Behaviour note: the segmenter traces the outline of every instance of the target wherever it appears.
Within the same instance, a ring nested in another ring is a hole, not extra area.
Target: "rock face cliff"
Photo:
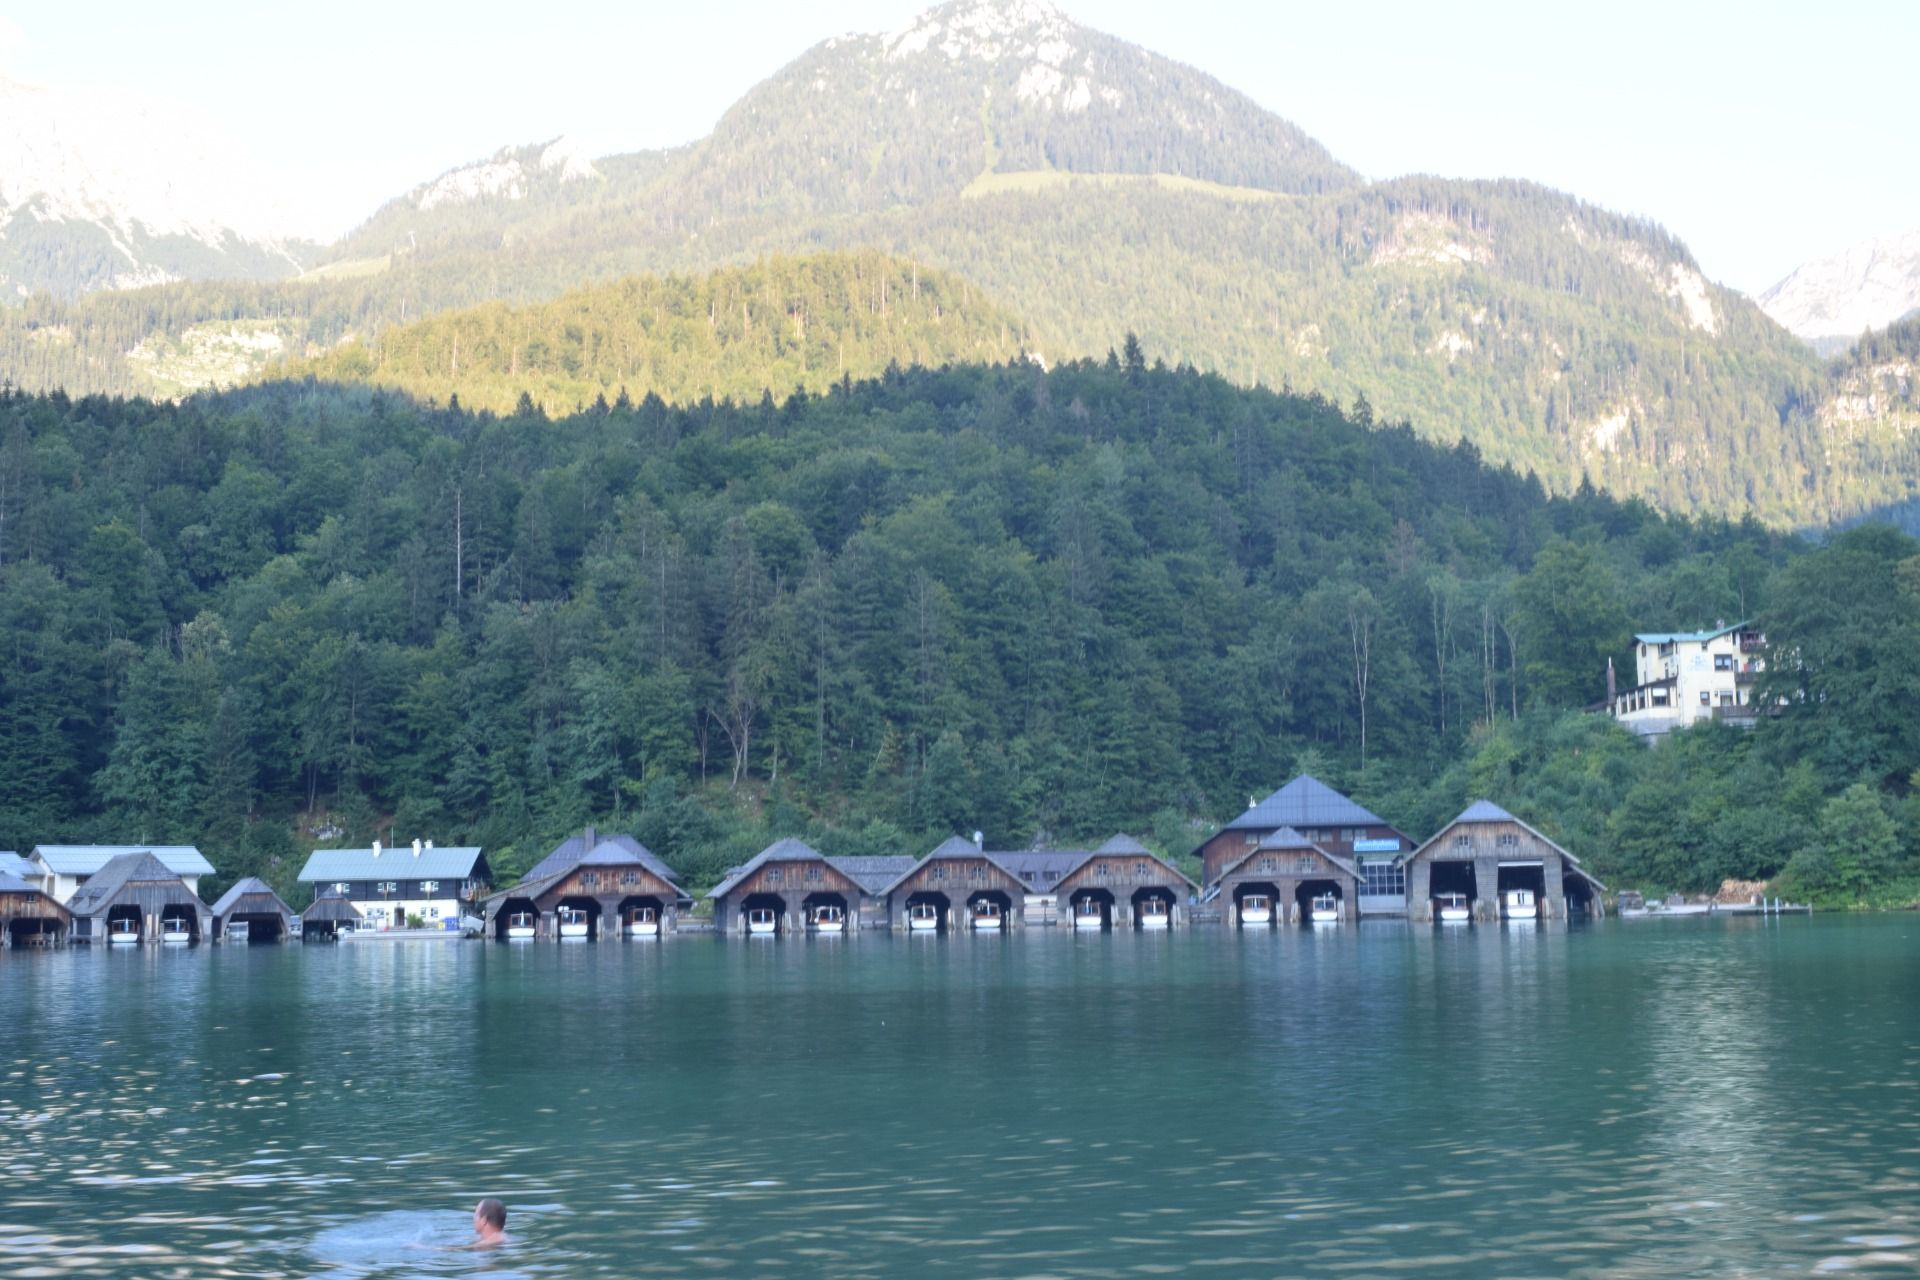
[[[1762,308],[1784,327],[1826,351],[1854,342],[1866,329],[1881,329],[1920,309],[1920,226],[1903,233],[1874,238],[1834,255],[1807,262],[1758,297]]]

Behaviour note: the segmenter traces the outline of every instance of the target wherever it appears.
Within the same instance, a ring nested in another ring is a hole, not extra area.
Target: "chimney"
[[[976,830],[973,834],[973,843],[977,849],[984,849],[984,839],[983,832]]]
[[[430,839],[425,841],[424,849],[431,850],[434,848],[434,842]]]
[[[585,851],[590,853],[597,845],[597,832],[595,827],[589,825],[584,830],[584,841]]]
[[[1616,676],[1613,658],[1609,656],[1607,662],[1607,696],[1610,704],[1616,699]]]
[[[380,840],[376,839],[372,843],[372,856],[376,859],[380,856],[381,850]]]
[[[1250,796],[1247,807],[1249,811],[1257,808],[1257,800]]]
[[[416,837],[412,842],[412,856],[417,859],[420,855],[422,850],[422,843],[420,839]]]

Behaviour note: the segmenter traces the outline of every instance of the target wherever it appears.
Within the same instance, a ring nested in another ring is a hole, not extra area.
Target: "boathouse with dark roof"
[[[673,887],[674,907],[681,912],[691,910],[694,899],[685,888],[682,876],[636,838],[624,833],[601,833],[590,825],[581,833],[564,839],[521,878],[521,884],[545,878],[572,866],[604,844],[611,844],[627,852],[656,877]]]
[[[630,838],[609,837],[584,853],[558,849],[516,884],[487,896],[481,904],[486,936],[506,941],[509,929],[520,922],[532,926],[535,940],[561,940],[565,918],[583,924],[588,941],[643,935],[649,937],[672,931],[688,899],[665,864],[649,853],[644,858],[629,845],[639,845]],[[642,933],[636,926],[643,922],[653,927]]]
[[[1259,924],[1295,924],[1308,919],[1313,899],[1329,894],[1337,899],[1340,920],[1353,921],[1358,919],[1359,873],[1352,861],[1323,848],[1290,826],[1266,835],[1237,861],[1226,865],[1214,883],[1214,892],[1221,905],[1223,921],[1228,924],[1246,924],[1248,899],[1266,903],[1267,915]]]
[[[73,913],[39,885],[9,871],[0,870],[0,945],[13,948],[50,948],[64,945],[72,929]]]
[[[1301,775],[1226,823],[1193,851],[1203,865],[1203,880],[1211,889],[1230,866],[1240,864],[1265,838],[1284,828],[1292,828],[1317,848],[1352,863],[1360,881],[1355,900],[1360,915],[1399,915],[1407,911],[1403,859],[1418,843],[1396,827],[1310,775]]]
[[[1029,885],[1001,860],[1001,855],[985,851],[968,840],[952,836],[883,888],[888,921],[895,930],[909,930],[914,910],[932,908],[939,930],[969,930],[977,921],[993,920],[992,929],[1023,926]]]
[[[1172,926],[1188,923],[1188,906],[1200,888],[1189,877],[1130,836],[1117,835],[1095,850],[1077,854],[1077,861],[1051,884],[1050,889],[1058,897],[1061,923],[1073,923],[1084,914],[1097,912],[1106,928],[1138,928],[1144,909],[1163,911]]]
[[[1500,806],[1478,800],[1405,858],[1410,919],[1420,923],[1434,919],[1434,902],[1442,894],[1461,894],[1471,902],[1474,919],[1486,922],[1501,920],[1507,894],[1517,892],[1530,896],[1534,907],[1511,912],[1525,918],[1564,919],[1570,914],[1601,914],[1605,886],[1583,867],[1576,856]]]
[[[269,885],[257,877],[245,877],[234,884],[212,907],[214,941],[284,942],[298,933],[297,916]]]
[[[714,905],[714,928],[720,934],[748,932],[751,913],[769,911],[777,933],[804,932],[817,908],[836,907],[845,921],[870,926],[886,922],[886,887],[917,864],[911,856],[828,858],[799,839],[787,837],[773,843],[740,868],[735,868],[707,895]]]
[[[342,892],[329,888],[316,896],[314,900],[301,914],[302,927],[300,931],[301,941],[337,941],[342,932],[358,929],[365,919]]]
[[[117,933],[133,941],[159,942],[170,923],[178,922],[194,942],[209,941],[212,927],[212,913],[181,877],[151,852],[119,854],[86,881],[66,904],[73,917],[73,937],[77,942],[106,943]]]

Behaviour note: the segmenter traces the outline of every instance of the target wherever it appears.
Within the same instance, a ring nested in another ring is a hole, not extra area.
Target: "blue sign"
[[[1399,840],[1392,838],[1364,839],[1356,840],[1352,847],[1355,852],[1397,852],[1401,846]]]

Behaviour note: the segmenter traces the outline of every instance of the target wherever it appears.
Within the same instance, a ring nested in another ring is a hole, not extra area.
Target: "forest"
[[[585,822],[631,831],[701,886],[782,833],[835,853],[925,851],[948,833],[981,830],[1000,847],[1093,840],[1128,829],[1173,856],[1296,772],[1311,771],[1417,835],[1485,795],[1571,847],[1614,887],[1692,890],[1761,877],[1828,904],[1912,900],[1920,739],[1920,544],[1885,526],[1862,526],[1817,546],[1747,521],[1671,518],[1584,486],[1554,498],[1538,480],[1323,397],[1245,388],[1152,358],[1131,335],[1103,359],[911,367],[787,396],[669,403],[649,394],[550,419],[528,396],[506,415],[306,379],[165,403],[12,391],[0,396],[0,848],[84,840],[197,843],[228,879],[260,873],[284,889],[315,842],[475,842],[508,877]],[[1750,734],[1708,725],[1648,749],[1584,707],[1603,696],[1607,659],[1631,672],[1629,634],[1751,617],[1769,633],[1777,711]]]

